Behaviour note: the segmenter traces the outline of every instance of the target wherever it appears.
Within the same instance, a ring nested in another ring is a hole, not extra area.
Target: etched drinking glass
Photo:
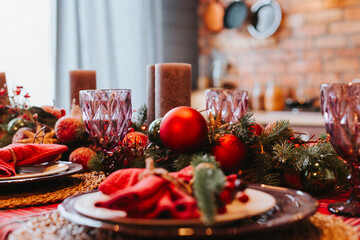
[[[80,104],[82,112],[82,115],[86,130],[89,134],[92,141],[96,145],[107,151],[110,151],[116,147],[126,134],[128,129],[132,114],[131,93],[131,89],[106,89],[102,90],[84,90],[80,91]]]
[[[348,178],[350,182],[351,192],[349,199],[347,201],[329,204],[328,208],[330,212],[341,215],[360,217],[360,143],[360,84],[351,84],[323,84],[321,87],[321,109],[325,122],[325,127],[333,146],[339,155],[347,162],[350,167],[351,172]]]
[[[249,106],[248,101],[248,92],[244,90],[240,90],[236,89],[235,90],[223,89],[208,89],[206,92],[206,106],[208,118],[210,116],[210,112],[215,118],[221,113],[222,122],[228,123],[232,124],[238,122],[239,118],[247,111]]]

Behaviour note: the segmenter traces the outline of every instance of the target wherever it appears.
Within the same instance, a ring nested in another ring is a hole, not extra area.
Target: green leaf
[[[32,114],[38,113],[38,117],[37,121],[38,121],[41,123],[45,124],[51,128],[54,128],[56,121],[58,120],[56,116],[42,109],[43,108],[35,107],[34,106],[28,109],[28,111]]]

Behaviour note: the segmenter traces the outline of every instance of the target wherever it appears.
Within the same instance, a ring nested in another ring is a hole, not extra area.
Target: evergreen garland
[[[260,136],[255,135],[253,131],[255,120],[251,112],[247,112],[234,124],[221,123],[221,115],[215,117],[210,115],[208,126],[208,139],[206,143],[198,153],[192,154],[175,154],[165,147],[156,145],[152,142],[143,150],[144,152],[139,159],[136,155],[127,160],[129,164],[127,167],[145,167],[144,160],[148,156],[155,160],[155,166],[164,168],[170,171],[177,171],[191,164],[194,156],[203,156],[211,152],[212,147],[216,144],[218,139],[225,134],[232,134],[239,138],[247,147],[247,157],[248,167],[239,172],[240,177],[250,182],[278,186],[288,186],[284,177],[285,174],[291,174],[301,179],[301,189],[313,194],[318,194],[321,189],[316,188],[319,182],[305,175],[315,171],[331,171],[336,177],[336,182],[340,188],[347,188],[347,178],[349,171],[346,165],[338,156],[325,135],[316,141],[306,142],[302,141],[300,136],[294,138],[294,132],[290,126],[290,122],[286,120],[280,120],[270,124],[266,127]],[[145,125],[146,107],[144,106],[138,113],[137,122],[133,123],[134,129]],[[326,179],[319,180],[325,182]]]

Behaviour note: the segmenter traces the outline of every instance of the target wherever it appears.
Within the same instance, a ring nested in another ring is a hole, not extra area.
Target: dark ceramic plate
[[[143,226],[140,229],[138,225],[124,224],[117,224],[112,222],[96,220],[82,215],[76,212],[74,205],[79,196],[86,193],[81,194],[67,198],[58,208],[61,216],[76,224],[85,225],[85,226],[107,230],[115,231],[125,235],[137,237],[168,238],[166,239],[184,237],[196,238],[209,236],[216,237],[228,237],[249,234],[260,231],[272,230],[277,228],[284,227],[304,219],[312,215],[316,212],[318,204],[316,200],[309,195],[303,192],[295,190],[283,188],[260,185],[249,185],[250,188],[259,190],[270,194],[276,198],[276,204],[274,208],[262,214],[237,221],[227,225],[213,227],[199,226],[169,226],[165,227]]]
[[[57,173],[50,175],[34,177],[19,179],[12,179],[0,180],[0,186],[6,186],[16,184],[30,183],[40,181],[44,181],[58,178],[66,176],[77,173],[83,170],[83,167],[79,164],[70,162],[60,161],[56,163],[62,163],[68,165],[69,167],[68,169],[62,172]],[[22,172],[34,172],[34,167],[26,167],[22,167]],[[40,166],[39,169],[41,170],[44,166]]]

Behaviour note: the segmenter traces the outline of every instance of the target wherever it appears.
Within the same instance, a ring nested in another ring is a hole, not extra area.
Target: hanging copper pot
[[[203,21],[206,28],[208,30],[215,33],[219,32],[223,29],[224,25],[224,20],[223,22],[225,12],[224,7],[221,3],[216,0],[210,0],[205,9],[203,15]]]

